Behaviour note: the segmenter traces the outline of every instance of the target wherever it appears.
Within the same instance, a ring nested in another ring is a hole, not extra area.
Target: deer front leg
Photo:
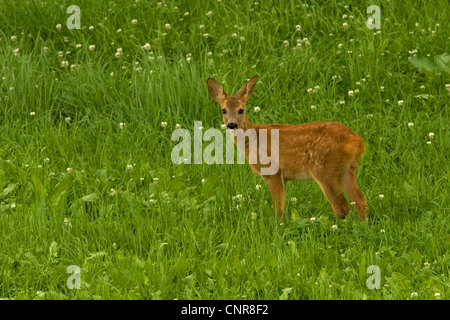
[[[282,177],[280,173],[279,173],[275,175],[270,175],[264,176],[265,179],[268,185],[272,200],[277,211],[277,215],[279,219],[282,219],[284,215],[284,210],[285,192]]]

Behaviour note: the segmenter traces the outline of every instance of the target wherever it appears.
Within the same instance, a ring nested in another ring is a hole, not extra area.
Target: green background
[[[450,5],[447,1],[219,1],[5,1],[0,2],[0,298],[12,299],[447,299],[449,290],[449,82],[448,68]],[[201,121],[204,129],[221,127],[220,109],[207,92],[206,79],[211,76],[223,83],[226,91],[233,94],[254,74],[261,76],[247,105],[247,116],[252,123],[296,123],[333,120],[343,122],[364,139],[367,147],[358,172],[358,183],[370,207],[370,220],[360,224],[353,209],[346,220],[335,221],[331,208],[315,182],[291,182],[287,188],[286,218],[281,226],[272,211],[269,192],[263,180],[252,173],[248,165],[174,165],[171,160],[171,135],[177,123],[193,133],[193,121]],[[366,28],[367,6],[374,4],[381,8],[381,30]],[[68,30],[66,7],[76,4],[81,9],[81,29]],[[366,284],[369,265],[380,267],[381,288],[369,290]],[[80,266],[81,289],[67,288],[68,266]],[[347,91],[358,90],[351,98]]]

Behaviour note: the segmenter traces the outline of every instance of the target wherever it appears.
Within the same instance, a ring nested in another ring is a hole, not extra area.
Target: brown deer
[[[341,219],[345,218],[349,210],[349,205],[341,190],[341,186],[354,206],[360,221],[366,220],[368,213],[368,206],[356,182],[356,170],[361,156],[365,150],[364,140],[341,122],[316,122],[293,125],[283,124],[260,124],[254,125],[247,120],[245,110],[246,103],[253,93],[258,76],[254,76],[233,96],[227,95],[221,84],[212,78],[207,79],[208,90],[213,99],[218,102],[222,110],[224,122],[228,129],[243,129],[244,132],[250,129],[255,130],[259,142],[260,130],[266,129],[267,137],[271,137],[271,130],[277,129],[279,138],[278,163],[278,170],[276,174],[262,175],[267,182],[272,199],[280,219],[284,217],[285,185],[289,180],[315,180],[331,204],[335,217]],[[249,163],[254,172],[261,175],[261,170],[264,166],[258,156],[256,163]],[[244,148],[245,156],[249,161],[249,148]],[[269,141],[267,149],[271,150]],[[246,147],[248,146],[248,140],[246,140]]]

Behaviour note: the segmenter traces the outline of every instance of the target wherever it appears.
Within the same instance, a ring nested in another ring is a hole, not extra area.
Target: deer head
[[[223,120],[228,129],[234,129],[241,128],[245,129],[247,121],[245,111],[246,102],[252,95],[258,76],[254,75],[234,96],[229,96],[224,90],[222,85],[213,78],[209,78],[207,81],[209,92],[213,99],[218,102],[222,110]]]

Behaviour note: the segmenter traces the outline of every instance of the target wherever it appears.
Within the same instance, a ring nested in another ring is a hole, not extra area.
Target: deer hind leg
[[[344,191],[352,202],[354,202],[355,210],[358,215],[360,221],[364,221],[368,216],[368,206],[366,202],[362,193],[358,187],[356,181],[356,170],[357,164],[353,163],[348,170],[344,171],[340,179],[340,183]]]
[[[314,177],[319,186],[326,197],[331,204],[335,217],[341,219],[345,218],[349,211],[349,206],[347,201],[342,193],[340,189],[338,177],[332,177],[325,175],[322,177]]]
[[[264,176],[265,179],[268,185],[274,206],[275,206],[277,211],[277,215],[279,219],[282,219],[284,215],[285,189],[284,191],[283,181],[281,175],[279,173],[275,175],[268,175]]]

